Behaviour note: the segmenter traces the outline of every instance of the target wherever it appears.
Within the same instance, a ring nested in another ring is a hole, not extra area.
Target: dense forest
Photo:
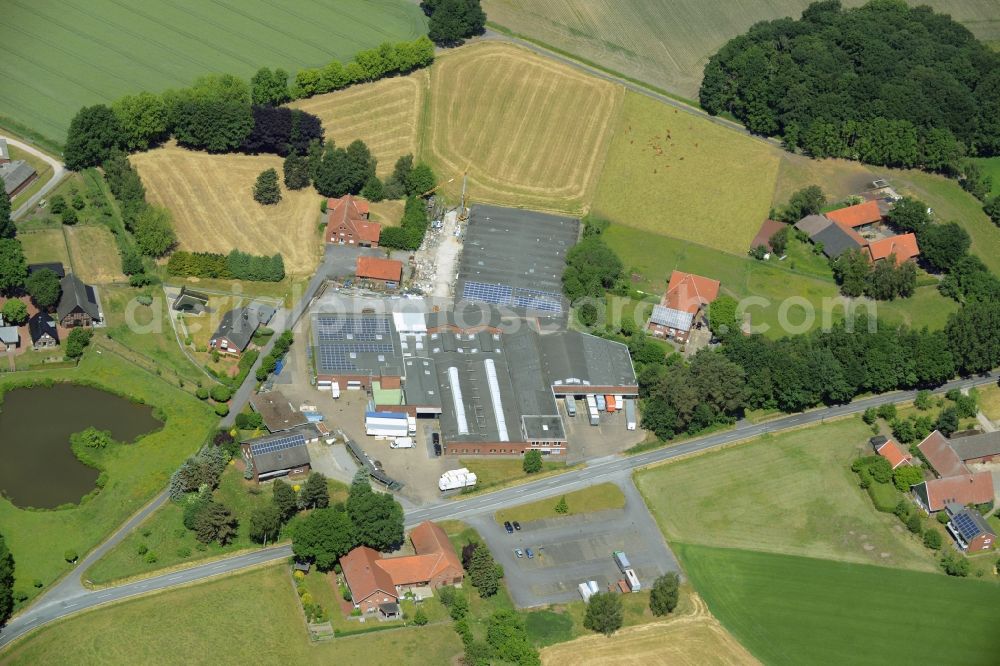
[[[707,62],[700,92],[700,104],[712,114],[730,113],[757,134],[782,137],[790,149],[799,148],[816,157],[843,157],[880,165],[913,167],[954,173],[962,156],[1000,154],[1000,53],[992,52],[959,23],[924,6],[912,8],[900,0],[874,0],[859,8],[844,10],[838,0],[810,4],[799,21],[788,18],[758,23],[745,34],[731,40]]]

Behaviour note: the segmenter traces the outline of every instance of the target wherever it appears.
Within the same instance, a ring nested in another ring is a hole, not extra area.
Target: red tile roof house
[[[860,233],[870,229],[876,224],[882,221],[882,215],[879,209],[877,201],[866,201],[866,202],[827,212],[825,216],[835,222],[848,227]]]
[[[433,589],[462,583],[464,576],[462,565],[445,532],[435,523],[426,520],[411,531],[410,539],[415,551],[415,555],[392,558],[383,558],[382,554],[366,546],[357,547],[340,559],[342,570],[353,599],[354,606],[366,614],[381,611],[385,616],[387,609],[384,605],[397,603],[402,593],[413,587],[429,587]]]
[[[872,261],[875,262],[886,259],[891,255],[895,255],[895,260],[897,265],[916,258],[920,253],[916,237],[913,233],[907,233],[870,242],[867,247]]]
[[[377,257],[358,256],[356,266],[356,277],[360,279],[378,283],[384,287],[397,287],[401,282],[403,265],[401,261]]]
[[[896,442],[883,436],[872,437],[870,441],[876,453],[881,456],[887,459],[893,471],[902,465],[912,464],[912,456],[907,452],[900,448]]]
[[[917,501],[923,509],[929,513],[933,513],[943,509],[950,503],[955,503],[963,505],[974,505],[983,504],[993,501],[994,497],[992,474],[987,471],[975,473],[968,473],[924,482],[913,487],[913,493]]]
[[[327,214],[326,243],[332,243],[371,247],[378,247],[381,227],[379,223],[369,221],[369,203],[362,199],[357,199],[349,194],[341,198],[329,198],[327,204]]]
[[[673,338],[682,345],[687,342],[690,331],[702,309],[717,298],[721,282],[711,279],[674,270],[671,275],[667,290],[660,304],[654,307],[647,325],[648,332],[655,336]]]

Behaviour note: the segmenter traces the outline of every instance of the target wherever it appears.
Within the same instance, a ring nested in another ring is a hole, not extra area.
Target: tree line
[[[382,229],[379,242],[382,247],[406,250],[415,250],[420,247],[429,224],[427,206],[424,200],[416,196],[412,196],[407,199],[400,227],[387,227]]]
[[[874,0],[859,8],[843,9],[838,0],[811,3],[799,20],[785,18],[757,23],[746,33],[729,41],[708,61],[699,93],[700,104],[711,114],[731,113],[756,134],[781,137],[790,149],[800,148],[814,157],[843,157],[880,165],[924,168],[956,175],[961,170],[960,159],[965,154],[992,155],[1000,152],[1000,54],[994,53],[957,22],[926,7],[911,8],[900,0]]]
[[[285,278],[285,271],[282,257],[279,253],[271,256],[249,254],[235,249],[227,254],[200,252],[176,251],[172,253],[167,263],[168,274],[183,277],[200,277],[217,279],[277,282]]]

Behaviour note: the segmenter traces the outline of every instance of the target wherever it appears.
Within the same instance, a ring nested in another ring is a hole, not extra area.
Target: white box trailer
[[[629,568],[623,572],[626,578],[626,580],[630,589],[633,593],[640,591],[641,587],[640,583],[633,569]]]
[[[405,449],[414,448],[415,446],[414,440],[410,437],[396,437],[390,444],[390,448],[395,449]]]
[[[596,409],[597,406],[596,397],[594,394],[586,394],[586,400],[588,408],[592,408]]]
[[[458,489],[475,486],[477,482],[477,475],[466,468],[446,471],[439,479],[439,490],[443,492],[445,491]]]
[[[590,581],[578,584],[578,589],[584,601],[588,602],[591,597],[599,591],[599,588],[595,580]]]
[[[598,426],[600,422],[599,414],[596,408],[590,408],[589,411],[590,425],[594,426]]]
[[[577,408],[575,399],[572,395],[568,395],[564,398],[568,416],[575,417],[577,412]]]
[[[606,407],[605,395],[597,395],[596,397],[597,407],[599,411],[606,411],[607,405]]]
[[[631,399],[624,401],[624,409],[625,413],[627,430],[633,431],[636,430],[637,424],[636,416],[635,401]]]
[[[417,429],[416,416],[407,415],[406,418],[407,422],[408,434],[412,436],[417,434]]]
[[[614,397],[616,410],[620,411],[623,409],[624,401],[624,397],[621,395],[615,395]]]
[[[338,399],[341,395],[341,391],[339,383],[335,381],[331,383],[330,389],[333,399]]]

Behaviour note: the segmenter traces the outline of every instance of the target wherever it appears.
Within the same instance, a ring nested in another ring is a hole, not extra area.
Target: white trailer
[[[407,422],[408,434],[412,436],[416,435],[417,431],[417,425],[415,416],[407,415],[406,418]]]
[[[410,437],[396,437],[390,444],[390,448],[395,449],[405,449],[414,448],[415,446],[414,440]]]
[[[594,394],[586,394],[586,400],[588,408],[592,408],[596,409],[597,406],[596,397]]]
[[[333,399],[338,399],[341,395],[341,391],[339,383],[335,381],[331,383],[330,389]]]
[[[598,426],[600,422],[599,414],[595,406],[594,408],[589,408],[590,425],[594,426]]]
[[[626,424],[627,430],[633,431],[636,430],[637,425],[635,404],[634,400],[630,399],[624,401],[624,408],[626,419]]]
[[[640,591],[641,587],[640,583],[633,569],[629,568],[623,571],[626,578],[626,580],[630,589],[633,593]]]
[[[613,558],[621,572],[624,573],[631,568],[630,563],[626,555],[623,551],[614,551]]]
[[[598,411],[606,411],[607,406],[606,405],[605,396],[600,394],[596,396],[596,399]]]
[[[591,597],[599,591],[599,588],[596,581],[589,581],[578,584],[578,589],[584,601],[588,602]]]
[[[461,468],[454,470],[449,470],[442,474],[439,480],[439,490],[443,491],[453,490],[475,486],[477,482],[477,475],[466,468]]]
[[[620,412],[623,408],[624,402],[624,397],[621,395],[615,395],[614,397],[616,410]]]

